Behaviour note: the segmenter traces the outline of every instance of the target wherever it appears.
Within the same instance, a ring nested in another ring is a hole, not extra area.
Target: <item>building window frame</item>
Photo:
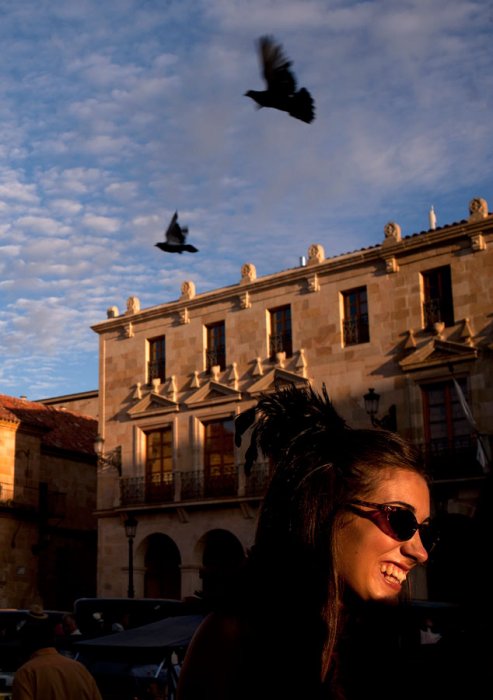
[[[217,417],[201,420],[203,432],[203,461],[204,483],[204,496],[208,497],[237,495],[238,485],[238,480],[234,439],[234,416]],[[223,430],[214,430],[222,425]]]
[[[206,338],[205,359],[205,363],[206,371],[210,373],[213,366],[219,366],[222,371],[226,368],[226,334],[225,321],[221,320],[210,324],[206,324],[205,329]]]
[[[423,329],[434,330],[434,323],[444,323],[446,327],[454,325],[454,314],[452,284],[452,278],[450,264],[433,268],[421,272],[422,292]]]
[[[420,385],[422,399],[424,442],[424,454],[429,463],[430,470],[434,479],[449,478],[462,478],[480,473],[480,467],[477,461],[477,447],[476,438],[462,407],[453,380],[444,378],[424,383]],[[468,377],[457,377],[456,379],[468,404],[471,404]]]
[[[269,356],[272,361],[275,361],[277,353],[284,352],[287,359],[293,356],[292,320],[291,307],[290,303],[269,309],[269,324],[270,328],[269,337]]]
[[[366,284],[341,292],[342,302],[342,325],[343,345],[346,347],[370,342],[369,318],[368,307],[368,296]]]
[[[166,501],[173,500],[174,488],[174,433],[172,424],[161,425],[144,430],[145,446],[144,450],[146,501]]]
[[[166,378],[166,339],[164,334],[147,340],[148,355],[147,370],[147,383],[152,384],[153,379],[159,379],[163,384]]]

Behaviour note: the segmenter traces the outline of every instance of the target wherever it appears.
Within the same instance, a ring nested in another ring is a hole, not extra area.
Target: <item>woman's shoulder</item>
[[[188,648],[180,673],[177,700],[227,700],[235,696],[232,691],[241,675],[241,667],[243,639],[243,625],[239,618],[233,615],[212,612],[206,616],[195,633]]]
[[[243,624],[238,616],[219,612],[210,612],[206,616],[197,629],[191,642],[190,649],[199,645],[205,644],[220,645],[224,644],[228,645],[232,643],[239,642],[243,631]]]

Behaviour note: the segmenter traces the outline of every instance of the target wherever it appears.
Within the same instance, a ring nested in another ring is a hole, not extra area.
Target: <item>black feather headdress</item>
[[[311,386],[297,387],[291,383],[276,385],[275,393],[262,394],[256,406],[248,409],[235,419],[235,445],[240,446],[245,432],[252,426],[250,442],[245,454],[245,462],[244,467],[246,475],[250,474],[252,466],[258,457],[259,448],[265,458],[270,458],[276,463],[287,458],[294,452],[299,455],[312,452],[314,442],[320,445],[320,440],[334,443],[334,447],[341,442],[340,438],[343,433],[347,434],[351,430],[338,414],[330,400],[324,384],[320,395]]]

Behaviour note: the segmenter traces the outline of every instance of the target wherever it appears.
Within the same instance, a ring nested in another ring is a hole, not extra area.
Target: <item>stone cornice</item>
[[[436,229],[409,235],[394,243],[387,240],[383,243],[349,253],[326,259],[309,267],[301,266],[274,273],[250,282],[243,282],[200,294],[188,299],[180,299],[145,309],[131,315],[132,323],[136,325],[164,315],[171,316],[175,314],[179,319],[180,313],[187,312],[221,302],[229,302],[237,309],[239,296],[248,292],[250,301],[259,292],[273,287],[299,283],[305,291],[309,280],[316,273],[318,282],[325,276],[373,262],[381,263],[388,258],[399,259],[402,255],[432,246],[454,242],[462,238],[470,241],[471,237],[487,233],[493,233],[493,214],[486,218],[475,222],[463,221]],[[110,331],[120,332],[129,322],[130,314],[123,314],[90,326],[93,331],[100,334]]]

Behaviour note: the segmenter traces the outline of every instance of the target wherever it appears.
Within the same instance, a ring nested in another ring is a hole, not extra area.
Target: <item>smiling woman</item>
[[[308,388],[281,385],[273,394],[263,395],[255,408],[237,418],[237,441],[251,427],[251,439],[246,456],[248,463],[260,452],[275,466],[261,510],[255,540],[235,596],[204,620],[191,645],[181,674],[178,700],[265,698],[368,698],[397,682],[405,671],[399,655],[399,606],[393,605],[404,595],[410,571],[427,561],[434,537],[430,516],[430,497],[425,470],[417,453],[397,435],[384,430],[352,430],[336,412],[323,388],[322,395]]]

